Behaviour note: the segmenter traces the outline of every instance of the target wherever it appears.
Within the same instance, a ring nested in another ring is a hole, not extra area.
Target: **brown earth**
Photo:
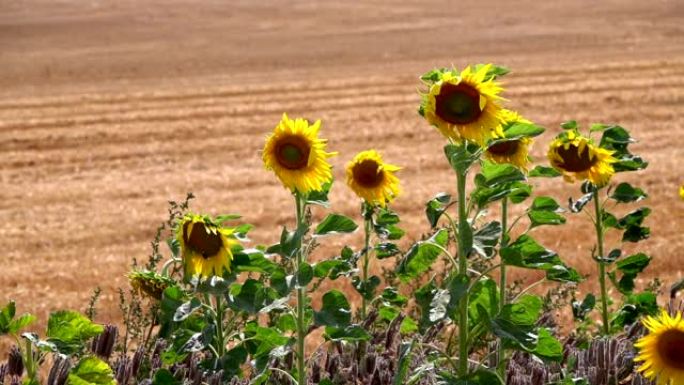
[[[157,224],[165,218],[167,200],[183,198],[187,191],[195,192],[194,210],[211,213],[239,212],[255,226],[254,243],[274,243],[282,225],[293,224],[292,198],[262,166],[259,153],[265,136],[284,113],[323,120],[322,136],[329,138],[329,149],[341,152],[333,161],[336,178],[342,181],[344,164],[357,152],[372,147],[382,151],[388,161],[405,167],[401,174],[404,192],[393,207],[401,214],[408,233],[404,246],[429,230],[423,214],[424,202],[439,191],[454,191],[454,178],[442,154],[443,138],[417,115],[419,74],[434,67],[492,61],[513,69],[505,81],[510,106],[548,129],[535,148],[532,156],[544,163],[544,148],[564,120],[575,119],[585,126],[593,122],[619,122],[641,141],[632,148],[652,163],[647,171],[615,179],[636,182],[650,194],[652,238],[637,245],[655,258],[642,283],[656,277],[669,284],[682,276],[684,203],[677,196],[684,156],[684,3],[677,1],[513,1],[442,3],[436,1],[370,2],[258,2],[92,1],[0,1],[0,245],[0,303],[16,298],[20,311],[31,311],[44,321],[51,310],[66,308],[83,309],[94,286],[103,287],[99,320],[117,320],[116,288],[127,284],[124,276],[132,258],[145,259]],[[589,288],[595,283],[590,223],[583,215],[573,215],[563,228],[539,231],[539,239],[585,273],[591,274]],[[551,195],[562,201],[578,194],[578,187],[555,180],[534,180],[538,193]],[[339,182],[332,193],[333,210],[357,216],[358,200]],[[342,241],[334,241],[317,256],[335,253]],[[517,277],[533,281],[540,274],[520,271]],[[362,235],[358,233],[344,240],[359,246]]]

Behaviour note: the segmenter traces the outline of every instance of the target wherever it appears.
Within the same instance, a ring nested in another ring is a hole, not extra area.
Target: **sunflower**
[[[684,321],[680,312],[673,318],[664,310],[660,317],[647,317],[643,322],[650,333],[639,340],[634,344],[641,351],[635,360],[644,363],[637,369],[649,379],[656,380],[658,385],[675,385],[684,384]]]
[[[317,137],[321,122],[319,120],[310,125],[305,119],[290,119],[284,113],[282,119],[275,128],[273,133],[267,137],[262,157],[266,168],[273,171],[285,187],[292,191],[307,194],[312,191],[320,191],[325,183],[332,180],[331,166],[326,159],[337,154],[324,152],[326,140]]]
[[[679,194],[680,198],[684,200],[684,185],[683,185],[681,186],[680,186],[679,190]]]
[[[380,154],[374,150],[367,150],[357,154],[346,166],[347,184],[354,192],[368,204],[384,207],[387,203],[393,200],[400,192],[399,183],[399,179],[393,174],[401,168],[384,162]]]
[[[564,178],[570,182],[577,180],[588,180],[595,185],[599,187],[605,186],[615,172],[612,164],[618,160],[613,157],[613,151],[608,150],[594,145],[591,140],[581,135],[575,129],[562,132],[550,145],[547,156],[552,166],[564,174]]]
[[[496,129],[500,126],[501,120],[500,114],[502,109],[499,104],[500,97],[498,95],[502,90],[502,86],[491,77],[487,77],[492,65],[488,64],[473,70],[470,66],[459,72],[446,70],[439,73],[438,78],[429,88],[428,92],[423,95],[422,110],[424,117],[446,137],[456,142],[466,139],[484,146],[488,140],[496,136]]]
[[[530,160],[528,155],[530,146],[532,143],[532,139],[525,137],[520,137],[516,139],[510,140],[505,139],[506,134],[503,128],[518,123],[532,124],[530,121],[522,117],[517,112],[504,109],[501,112],[502,122],[500,130],[504,133],[502,140],[495,140],[489,144],[485,152],[486,157],[496,163],[506,163],[514,165],[524,171],[527,171]]]
[[[162,294],[166,288],[174,284],[174,281],[168,277],[164,276],[152,271],[144,270],[135,270],[131,272],[127,276],[132,287],[140,293],[144,293],[151,298],[158,300],[161,300]]]
[[[186,278],[194,277],[207,278],[213,276],[221,276],[224,270],[230,272],[230,266],[233,256],[231,246],[238,244],[233,233],[233,229],[221,227],[206,217],[193,214],[186,214],[178,223],[176,231],[176,237],[180,245]]]

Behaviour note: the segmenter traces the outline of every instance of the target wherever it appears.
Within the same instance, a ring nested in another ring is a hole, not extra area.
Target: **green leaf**
[[[547,279],[564,282],[579,282],[581,278],[578,272],[563,263],[557,253],[547,249],[537,243],[533,238],[528,235],[522,235],[516,241],[500,250],[501,257],[505,264],[526,268],[542,270],[547,272]]]
[[[310,191],[306,198],[306,203],[309,204],[317,205],[328,208],[330,204],[328,196],[332,186],[333,182],[330,181],[323,184],[321,191]]]
[[[393,378],[392,385],[404,385],[410,366],[412,359],[412,351],[415,341],[409,342],[403,342],[400,346],[399,350],[399,354],[398,367]]]
[[[442,254],[442,249],[447,245],[449,235],[446,229],[440,229],[428,239],[415,243],[410,249],[397,267],[397,273],[402,281],[407,282],[418,277],[429,269],[436,260],[438,256]]]
[[[567,130],[576,129],[578,126],[577,121],[573,120],[569,120],[571,121],[562,122],[560,126],[565,130]]]
[[[250,278],[246,280],[243,284],[233,284],[230,289],[230,294],[228,298],[228,304],[232,309],[244,311],[250,314],[256,314],[265,306],[279,297],[277,290],[266,287],[258,280]]]
[[[648,196],[642,189],[633,187],[629,183],[623,182],[618,185],[613,191],[610,198],[618,202],[622,203],[637,202],[642,200],[648,197]]]
[[[468,304],[469,322],[472,326],[477,324],[483,322],[497,314],[499,310],[499,292],[496,283],[491,279],[487,277],[483,277],[476,282],[468,292],[469,298]],[[484,311],[487,317],[483,317],[482,311]],[[453,316],[457,316],[454,312]]]
[[[329,214],[316,228],[314,234],[319,236],[342,233],[350,233],[355,231],[358,227],[355,222],[351,219],[343,215],[339,214]]]
[[[301,242],[308,229],[306,226],[300,226],[296,231],[290,231],[284,226],[280,238],[280,243],[272,246],[265,251],[270,254],[276,253],[286,258],[292,258],[301,246]]]
[[[9,334],[17,334],[20,330],[29,325],[35,322],[37,318],[31,314],[23,314],[11,322],[9,328]]]
[[[503,385],[502,379],[494,372],[483,369],[479,369],[474,372],[470,373],[465,377],[459,377],[450,372],[442,371],[438,373],[439,385]]]
[[[357,325],[350,325],[342,328],[339,328],[328,326],[325,329],[325,337],[330,340],[337,341],[366,341],[371,339],[371,335],[367,331],[361,327]]]
[[[254,344],[249,344],[248,351],[249,349],[254,359],[257,358],[268,356],[272,350],[280,346],[284,346],[290,342],[289,338],[284,336],[278,331],[273,328],[266,327],[262,327],[256,324],[256,322],[249,322],[245,327],[245,334],[251,341],[249,342],[257,342]]]
[[[537,343],[535,347],[532,351],[533,354],[542,359],[548,361],[561,362],[563,359],[563,346],[553,335],[548,329],[544,328],[537,329],[538,337]]]
[[[320,311],[314,313],[314,318],[316,325],[321,325],[330,326],[336,328],[345,328],[351,323],[351,308],[346,298],[343,293],[337,290],[331,290],[324,294],[322,300],[322,306]]]
[[[233,260],[231,265],[237,272],[253,272],[265,274],[269,274],[276,270],[279,265],[266,257],[263,252],[257,249],[244,249],[238,252],[233,252]]]
[[[562,174],[558,171],[552,167],[549,167],[538,165],[528,173],[529,178],[530,177],[544,177],[551,178],[561,176]]]
[[[373,275],[367,279],[369,280],[364,281],[358,276],[353,277],[352,283],[357,292],[363,297],[367,300],[371,301],[375,296],[376,291],[378,286],[382,283],[378,276]]]
[[[506,304],[501,311],[500,317],[508,320],[518,325],[534,326],[541,316],[542,308],[543,304],[541,299],[537,296],[533,295],[525,294],[513,303]]]
[[[497,221],[493,221],[488,223],[473,234],[473,244],[472,248],[476,253],[485,258],[490,258],[494,256],[496,252],[495,248],[498,243],[501,236],[502,230],[501,224]]]
[[[609,274],[610,277],[613,281],[620,292],[624,294],[631,294],[635,287],[635,283],[634,281],[638,274],[641,273],[650,263],[651,259],[652,258],[643,253],[639,253],[627,257],[617,262],[615,270]],[[621,277],[619,281],[616,281],[617,277],[617,272],[621,272]]]
[[[571,212],[576,213],[580,212],[593,198],[593,192],[589,192],[584,195],[577,200],[578,201],[573,201],[573,199],[569,197],[569,208]]]
[[[314,276],[314,272],[312,266],[305,262],[302,262],[297,272],[296,276],[296,280],[295,287],[299,288],[306,287],[310,283]]]
[[[374,247],[376,254],[375,253],[376,258],[382,260],[396,255],[401,254],[401,251],[396,244],[389,242],[381,242]]]
[[[600,147],[613,151],[613,155],[618,161],[612,164],[612,166],[616,172],[633,171],[643,169],[648,166],[648,162],[644,161],[641,157],[631,154],[628,149],[629,144],[633,143],[634,141],[626,130],[619,126],[611,126],[604,130],[600,143]]]
[[[420,310],[421,317],[419,321],[419,329],[422,334],[435,323],[430,320],[431,304],[437,292],[437,288],[433,278],[424,285],[414,292],[415,301]]]
[[[68,354],[72,354],[77,352],[82,349],[86,341],[102,333],[104,329],[103,325],[94,324],[91,320],[77,312],[71,311],[58,311],[51,314],[48,320],[47,332],[46,333],[48,342],[55,344],[61,353]]]
[[[532,187],[526,183],[520,182],[514,182],[512,183],[500,184],[492,188],[481,186],[476,187],[471,194],[471,198],[476,202],[478,207],[481,209],[490,203],[500,200],[507,197],[513,203],[519,203],[525,200],[531,195]]]
[[[483,160],[480,173],[476,175],[475,180],[476,185],[490,188],[502,184],[510,183],[525,180],[525,175],[516,167],[506,163],[499,164],[488,160]]]
[[[163,368],[156,371],[151,385],[181,385],[182,383],[181,381],[176,379],[173,375],[168,369]]]
[[[561,215],[557,213],[563,210],[557,202],[552,197],[541,196],[535,198],[531,207],[527,214],[531,223],[529,228],[532,228],[543,225],[557,225],[564,224],[567,220]]]
[[[427,202],[425,212],[431,227],[432,228],[436,227],[438,223],[441,216],[444,212],[448,206],[451,200],[451,196],[447,193],[441,192]]]
[[[544,128],[531,123],[514,122],[513,124],[509,124],[504,129],[504,133],[506,138],[516,138],[516,139],[524,137],[534,137],[542,134],[545,130]]]
[[[594,309],[596,305],[596,300],[595,296],[591,293],[587,294],[582,302],[576,301],[572,301],[572,306],[573,316],[575,320],[579,320],[581,321],[586,319],[586,315]]]
[[[9,333],[11,323],[16,313],[16,305],[15,301],[10,300],[7,305],[0,310],[0,335]]]
[[[114,378],[114,374],[110,366],[105,362],[93,356],[89,356],[81,359],[78,363],[69,373],[67,380],[67,385],[116,385],[116,381]]]
[[[449,144],[444,147],[445,154],[452,168],[458,173],[465,174],[475,161],[479,160],[482,150],[477,144],[471,143],[466,141],[461,144]]]
[[[226,352],[219,360],[219,364],[224,372],[224,376],[231,378],[240,374],[241,372],[241,365],[246,361],[248,357],[248,353],[246,349],[243,345],[238,345]]]
[[[629,295],[621,309],[616,313],[614,318],[611,321],[611,326],[616,329],[621,329],[636,322],[642,315],[655,315],[660,311],[657,302],[656,294],[649,292],[644,292],[642,293]]]

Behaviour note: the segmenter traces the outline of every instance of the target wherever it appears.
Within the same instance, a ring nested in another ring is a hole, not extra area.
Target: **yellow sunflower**
[[[310,125],[307,120],[299,118],[292,120],[284,113],[282,119],[275,128],[273,133],[267,137],[262,157],[266,168],[273,171],[285,187],[294,192],[296,191],[302,194],[307,194],[312,191],[320,191],[325,183],[332,180],[331,166],[326,159],[337,154],[325,152],[326,140],[318,138],[318,132],[321,124],[320,120]]]
[[[517,139],[504,141],[495,141],[488,146],[485,152],[486,157],[496,163],[506,163],[514,165],[524,171],[528,171],[528,166],[530,162],[529,153],[529,148],[532,143],[532,139],[525,137],[521,137]],[[504,109],[501,111],[502,123],[501,127],[518,123],[522,123],[531,124],[531,122],[513,111]],[[504,131],[502,127],[500,131]]]
[[[502,109],[499,104],[500,97],[498,95],[502,90],[500,84],[492,78],[487,79],[487,75],[492,65],[488,63],[476,70],[467,67],[459,73],[452,71],[444,71],[439,74],[439,79],[432,84],[427,93],[423,95],[422,105],[424,117],[446,137],[456,142],[466,139],[484,146],[488,140],[496,136],[497,129],[500,125],[501,119],[500,115]]]
[[[657,385],[677,385],[684,384],[684,321],[680,312],[673,318],[664,310],[659,317],[648,317],[642,322],[649,329],[649,334],[638,340],[635,346],[641,350],[635,361],[644,363],[637,369],[650,380],[657,380]]]
[[[679,194],[680,198],[684,200],[684,185],[683,185],[681,186],[680,186],[679,190]]]
[[[550,145],[547,156],[552,166],[563,173],[565,180],[571,182],[578,180],[588,180],[595,185],[599,187],[605,186],[615,172],[612,164],[618,160],[613,157],[613,152],[597,146],[593,144],[591,140],[581,135],[576,130],[567,130],[559,135]]]
[[[178,223],[176,231],[176,237],[180,245],[186,278],[194,277],[207,278],[213,276],[221,276],[224,270],[230,272],[233,255],[231,250],[232,246],[238,244],[232,229],[221,227],[205,217],[193,214],[186,214]]]
[[[374,150],[369,150],[358,153],[346,166],[347,184],[355,193],[367,203],[371,205],[378,205],[382,207],[392,200],[400,193],[399,180],[393,173],[401,169],[399,167],[383,162],[381,155]]]

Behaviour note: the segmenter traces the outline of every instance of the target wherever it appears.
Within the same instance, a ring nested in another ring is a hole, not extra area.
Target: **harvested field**
[[[125,286],[131,258],[145,259],[157,224],[165,219],[167,200],[181,200],[189,190],[197,196],[192,208],[214,214],[239,211],[255,227],[253,243],[274,243],[283,225],[293,224],[290,196],[262,166],[260,155],[263,139],[284,112],[323,120],[322,136],[329,138],[329,148],[341,154],[332,160],[338,182],[332,195],[333,210],[357,216],[358,200],[342,184],[344,164],[357,152],[371,146],[383,152],[389,162],[400,165],[404,192],[394,207],[402,215],[408,243],[429,230],[423,214],[424,202],[440,191],[455,191],[454,180],[442,153],[443,138],[417,115],[419,74],[435,66],[490,61],[510,67],[514,71],[504,79],[513,108],[547,128],[531,155],[545,163],[545,146],[566,119],[575,119],[582,124],[620,122],[639,139],[633,150],[651,162],[647,170],[631,177],[650,194],[652,238],[637,246],[655,257],[646,279],[657,277],[667,284],[681,276],[684,265],[684,202],[677,197],[678,186],[683,183],[684,136],[684,4],[677,1],[646,2],[637,0],[541,2],[531,1],[460,5],[432,1],[355,3],[263,2],[190,2],[150,0],[143,2],[24,1],[0,2],[0,242],[3,246],[0,303],[16,298],[20,311],[31,311],[44,321],[50,311],[63,308],[83,309],[94,286],[103,290],[99,321],[118,319],[116,287]],[[581,271],[592,275],[594,266],[589,256],[592,229],[585,216],[570,216],[562,240],[548,232],[539,238]],[[554,180],[538,180],[538,191],[563,201],[578,194],[577,188]],[[317,253],[336,253],[341,243],[322,247]],[[360,245],[363,236],[359,233],[345,239]],[[520,271],[516,276],[531,280],[539,275]]]

